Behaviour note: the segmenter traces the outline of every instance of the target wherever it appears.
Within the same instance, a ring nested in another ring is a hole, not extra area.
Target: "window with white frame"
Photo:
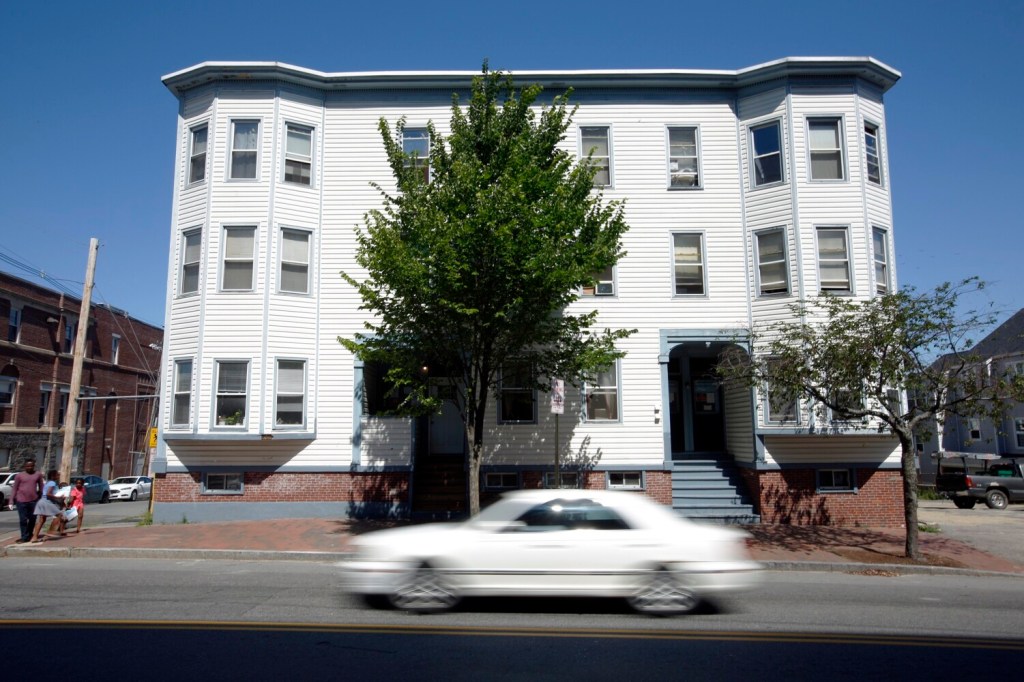
[[[669,187],[674,188],[699,188],[701,184],[699,169],[698,132],[696,127],[670,127],[668,131],[669,139]]]
[[[224,230],[222,290],[227,291],[251,291],[253,287],[254,267],[255,227],[226,227]]]
[[[848,293],[852,291],[851,284],[849,254],[847,232],[846,228],[817,228],[817,242],[820,290],[824,293]]]
[[[77,334],[77,321],[67,316],[63,316],[64,330],[64,334],[63,353],[70,353],[73,351]]]
[[[283,228],[281,232],[281,249],[279,283],[279,291],[286,293],[308,294],[310,289],[309,283],[310,243],[310,232],[302,230]]]
[[[249,363],[245,361],[217,361],[216,366],[216,385],[215,422],[217,426],[230,427],[242,427],[246,426],[248,373]]]
[[[781,141],[781,124],[778,120],[750,128],[752,155],[753,184],[755,187],[784,182],[784,170]]]
[[[842,119],[838,117],[816,117],[807,119],[808,133],[808,142],[810,157],[810,180],[845,180],[845,169],[842,139]]]
[[[277,376],[274,423],[277,428],[301,428],[305,426],[306,363],[304,360],[278,359],[277,364]]]
[[[429,149],[430,141],[429,130],[425,128],[404,128],[402,132],[402,145],[405,158],[404,164],[406,168],[416,169],[425,183],[430,181]]]
[[[889,282],[890,278],[888,247],[888,241],[886,231],[879,228],[873,228],[873,253],[875,286],[876,292],[880,294],[885,294],[889,292],[890,286]]]
[[[862,390],[849,388],[836,388],[832,394],[831,398],[837,409],[832,410],[831,420],[836,421],[848,421],[857,419],[860,417],[852,416],[847,412],[850,410],[861,410],[864,406],[864,399]]]
[[[582,294],[586,296],[611,296],[615,294],[614,271],[614,266],[609,266],[600,272],[593,274],[594,284],[590,286],[586,286],[582,288]]]
[[[590,158],[589,162],[595,170],[593,185],[597,187],[607,187],[611,185],[611,156],[609,128],[605,126],[586,126],[580,128],[581,154],[583,159]]]
[[[119,334],[113,334],[111,344],[111,364],[118,364],[119,358],[119,353],[121,338]]]
[[[512,361],[502,367],[499,389],[500,410],[499,415],[499,423],[536,423],[537,416],[536,409],[536,391],[533,385],[532,369],[528,363]]]
[[[673,233],[674,286],[674,295],[703,295],[705,291],[703,245],[703,236],[699,233]]]
[[[96,388],[86,387],[80,388],[80,398],[92,398],[79,401],[80,411],[79,423],[86,429],[90,429],[93,423],[95,408],[97,393]]]
[[[617,421],[619,417],[619,389],[617,377],[617,362],[596,373],[594,380],[585,387],[585,416],[587,421]]]
[[[192,370],[193,364],[191,359],[175,360],[174,367],[173,403],[171,417],[171,427],[186,427],[190,424],[191,410]]]
[[[1015,432],[1016,444],[1018,448],[1024,448],[1024,418],[1015,418]]]
[[[288,123],[286,127],[286,139],[284,181],[303,185],[311,186],[312,172],[312,139],[313,131],[311,127]]]
[[[817,472],[817,490],[821,492],[852,491],[854,487],[853,483],[854,479],[853,470],[849,469],[819,469]]]
[[[519,486],[519,477],[517,472],[486,472],[484,475],[484,488],[490,490],[506,490],[517,489]]]
[[[47,424],[48,413],[52,391],[52,384],[42,384],[40,394],[40,405],[38,415],[38,424],[42,426]]]
[[[229,178],[234,179],[256,179],[258,167],[258,152],[260,123],[256,120],[237,120],[232,122],[232,133]]]
[[[969,438],[975,441],[981,439],[981,419],[972,417],[968,419]]]
[[[558,477],[558,481],[556,484],[556,476],[554,471],[549,471],[544,473],[544,478],[543,483],[545,488],[554,489],[554,488],[569,489],[575,489],[579,488],[579,473],[576,471],[560,471]]]
[[[755,233],[758,282],[758,294],[763,295],[789,294],[789,273],[785,233],[785,229],[778,228]]]
[[[244,488],[244,475],[241,473],[216,473],[208,472],[203,474],[203,492],[209,494],[243,494]]]
[[[798,404],[798,397],[781,390],[774,389],[773,375],[778,369],[778,359],[770,358],[765,362],[769,379],[764,387],[765,395],[766,422],[775,424],[796,423],[799,419]]]
[[[184,295],[197,293],[199,286],[200,264],[202,238],[202,228],[197,228],[182,232],[181,253],[181,270],[179,280],[179,293]]]
[[[622,471],[620,472],[614,471],[608,473],[607,483],[609,488],[614,489],[643,489],[643,476],[641,471]]]
[[[19,343],[20,339],[20,335],[22,315],[22,310],[12,303],[9,310],[9,322],[7,340],[13,343]]]
[[[198,183],[205,179],[207,155],[208,137],[208,126],[204,124],[190,129],[190,148],[189,155],[190,159],[189,172],[189,184]]]
[[[871,123],[864,123],[864,130],[865,159],[866,171],[868,181],[878,185],[882,184],[881,162],[880,160],[879,127]]]

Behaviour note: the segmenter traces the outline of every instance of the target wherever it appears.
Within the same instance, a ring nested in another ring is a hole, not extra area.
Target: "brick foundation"
[[[186,473],[171,473],[156,476],[154,488],[155,502],[187,502],[191,503],[248,502],[377,502],[408,504],[408,474],[403,472],[373,473],[296,473],[244,472],[243,494],[203,494],[202,489],[202,474],[198,472]]]
[[[773,524],[897,527],[904,527],[904,512],[902,504],[902,475],[900,471],[858,468],[856,472],[857,480],[857,492],[816,492],[816,477],[814,469],[789,469],[759,472],[747,469],[742,470],[752,497],[757,501],[761,522]]]

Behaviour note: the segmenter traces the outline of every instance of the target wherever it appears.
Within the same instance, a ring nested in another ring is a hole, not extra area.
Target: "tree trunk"
[[[467,434],[469,439],[470,447],[468,467],[469,512],[470,516],[474,516],[480,512],[480,456],[482,448],[482,443],[477,443],[471,428],[471,433]]]
[[[917,469],[912,437],[908,434],[897,433],[901,446],[901,454],[904,512],[906,530],[905,549],[905,556],[916,561],[920,558],[918,543],[919,530],[918,526],[917,491],[918,486]]]

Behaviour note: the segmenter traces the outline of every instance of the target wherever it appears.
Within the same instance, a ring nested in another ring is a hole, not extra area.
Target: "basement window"
[[[853,469],[819,469],[817,472],[817,490],[819,493],[836,492],[852,492],[856,490],[853,482],[855,479]]]
[[[202,493],[209,494],[240,495],[244,492],[243,473],[204,473]]]

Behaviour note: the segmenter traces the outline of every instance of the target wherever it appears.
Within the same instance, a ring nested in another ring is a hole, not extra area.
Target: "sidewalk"
[[[13,536],[3,542],[0,555],[10,556],[164,558],[333,561],[342,559],[350,549],[351,536],[386,526],[381,522],[313,518],[142,526],[110,525],[83,529],[82,534],[48,539],[40,544],[14,544]],[[775,569],[802,570],[938,573],[1009,573],[1024,576],[1024,566],[938,533],[920,532],[921,561],[916,563],[903,558],[904,536],[902,529],[758,525],[745,528],[752,534],[751,551],[754,558]]]

